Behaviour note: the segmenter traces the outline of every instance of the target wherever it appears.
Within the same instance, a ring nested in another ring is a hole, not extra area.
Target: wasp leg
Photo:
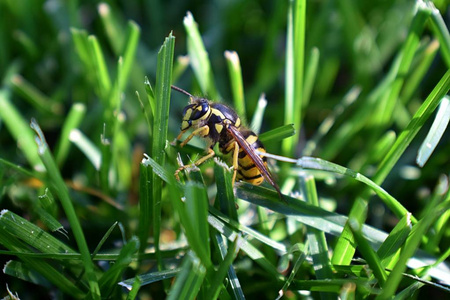
[[[209,133],[209,126],[205,125],[205,126],[198,128],[191,133],[180,145],[180,147],[184,147],[194,136],[199,135],[203,137],[206,137]],[[183,131],[178,135],[177,140],[181,139],[181,138],[185,131]]]
[[[235,141],[232,143],[234,144],[233,157],[233,172],[232,185],[233,187],[236,179],[236,177],[239,164],[238,166],[239,145],[236,141]]]
[[[211,158],[215,155],[215,152],[210,148],[208,148],[208,154],[197,160],[195,163],[183,166],[182,166],[175,171],[175,174],[174,174],[178,182],[180,179],[178,174],[185,169],[194,166],[198,166],[207,160]]]

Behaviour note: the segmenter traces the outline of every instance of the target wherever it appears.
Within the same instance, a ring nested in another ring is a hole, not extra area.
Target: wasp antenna
[[[180,88],[173,85],[171,85],[171,88],[190,97],[193,98],[194,98],[194,96],[188,92]]]

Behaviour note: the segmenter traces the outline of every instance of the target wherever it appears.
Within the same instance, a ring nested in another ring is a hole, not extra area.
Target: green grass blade
[[[17,261],[10,260],[4,265],[3,269],[3,273],[7,275],[15,277],[44,287],[48,288],[52,285],[47,279],[33,269],[29,268],[27,264]]]
[[[377,254],[371,247],[367,241],[363,236],[361,232],[361,225],[358,220],[354,219],[350,219],[349,224],[355,239],[358,245],[358,249],[361,253],[363,258],[365,259],[368,264],[374,275],[377,279],[380,285],[384,285],[387,279],[387,274],[381,261]]]
[[[210,239],[209,234],[209,230],[207,218],[208,216],[208,200],[206,192],[203,186],[189,182],[184,187],[185,202],[182,223],[182,224],[185,229],[185,233],[190,245],[193,250],[201,260],[203,265],[208,268],[212,266],[209,242]]]
[[[105,297],[110,297],[115,288],[119,287],[117,283],[122,274],[132,261],[134,254],[138,251],[139,247],[139,240],[133,236],[128,242],[121,250],[117,259],[115,260],[114,265],[105,272],[103,274],[99,281],[101,293]]]
[[[249,227],[243,225],[224,214],[212,207],[209,208],[210,215],[208,219],[210,223],[214,221],[228,225],[229,227],[263,243],[268,246],[283,254],[287,253],[286,246],[283,244],[275,241],[255,230]]]
[[[273,143],[277,141],[279,141],[292,136],[295,134],[295,129],[293,124],[287,124],[289,125],[284,125],[282,126],[266,132],[259,135],[259,139],[263,142],[269,142]]]
[[[106,3],[100,3],[98,6],[98,13],[106,34],[113,50],[116,56],[120,55],[120,54],[123,49],[124,45],[126,45],[125,40],[127,36],[125,30],[123,30],[122,26],[116,16],[114,16],[112,7]]]
[[[120,73],[120,78],[118,78],[119,85],[118,90],[121,91],[124,89],[125,83],[127,83],[130,76],[130,72],[135,60],[136,52],[140,36],[140,29],[138,25],[134,22],[130,21],[128,25],[127,34],[127,39],[125,43],[126,47],[123,52],[123,63],[122,70]]]
[[[27,100],[36,110],[52,116],[59,115],[62,113],[63,108],[59,102],[54,101],[45,95],[39,90],[24,78],[19,75],[15,75],[11,80],[13,87],[17,93]]]
[[[101,163],[102,159],[102,155],[100,151],[82,132],[77,129],[72,129],[69,135],[70,141],[76,145],[80,150],[89,160],[92,164],[96,170],[100,170]]]
[[[450,69],[444,75],[417,111],[406,128],[399,136],[389,152],[379,166],[377,171],[372,180],[377,184],[381,184],[392,169],[400,157],[422,127],[427,119],[430,117],[439,104],[442,98],[446,95],[450,88]]]
[[[206,274],[206,268],[201,264],[201,260],[197,257],[192,252],[188,252],[185,256],[182,263],[180,270],[170,291],[168,295],[168,300],[182,299],[194,299],[197,295],[200,289],[200,287]]]
[[[49,184],[55,195],[57,195],[61,203],[72,230],[80,252],[81,254],[90,289],[91,296],[95,299],[100,299],[100,292],[97,279],[94,270],[94,265],[91,258],[85,237],[68,192],[68,190],[53,158],[49,150],[49,148],[42,131],[36,123],[32,122],[31,126],[37,133],[37,141],[39,150],[39,154],[47,171],[49,178]]]
[[[244,117],[246,116],[244,93],[242,74],[239,57],[236,51],[225,51],[224,55],[226,59],[227,64],[229,73],[233,98],[233,105],[238,115]]]
[[[232,182],[232,171],[226,164],[215,158],[214,172],[216,181],[217,189],[217,195],[215,204],[219,206],[221,211],[232,219],[236,221],[238,220],[238,217]]]
[[[412,61],[420,42],[420,36],[425,26],[425,24],[431,13],[431,10],[427,8],[423,2],[417,2],[417,9],[409,30],[408,36],[399,55],[400,55],[400,64],[395,79],[390,87],[387,91],[388,94],[382,97],[382,101],[378,106],[377,112],[373,115],[379,120],[375,123],[383,125],[388,123],[392,116],[396,103],[405,80],[405,76],[408,72],[411,66]]]
[[[380,247],[377,252],[378,255],[384,268],[389,269],[393,269],[397,262],[399,256],[407,237],[411,231],[412,224],[409,213],[400,220]]]
[[[7,91],[2,89],[0,92],[0,117],[14,138],[31,166],[36,170],[43,171],[44,167],[38,154],[38,150],[34,138],[33,132],[18,111],[10,101],[10,96]]]
[[[136,299],[137,296],[140,288],[141,286],[141,281],[139,277],[140,276],[136,276],[130,291],[126,299],[128,300],[132,300]]]
[[[105,59],[103,55],[103,52],[99,43],[96,37],[92,35],[88,37],[87,41],[90,48],[90,52],[92,53],[92,58],[93,66],[95,73],[98,91],[98,94],[100,98],[108,108],[109,106],[109,101],[108,97],[112,86],[110,76],[107,69]]]
[[[434,121],[428,133],[419,150],[416,160],[417,164],[421,167],[423,167],[437,146],[441,139],[447,127],[450,120],[450,96],[445,96],[442,100],[440,104],[439,108]]]
[[[242,287],[237,276],[234,268],[231,264],[228,269],[228,277],[229,283],[233,292],[234,298],[243,300],[245,298],[244,294],[242,290]],[[227,254],[231,252],[228,251],[229,248],[227,244],[225,244],[225,240],[222,235],[218,234],[215,235],[217,246],[219,249],[222,259],[224,259]]]
[[[310,250],[309,252],[313,259],[314,268],[317,279],[332,279],[333,277],[330,261],[328,255],[328,248],[325,236],[325,233],[321,231],[314,228],[308,228],[307,236]],[[301,178],[301,185],[304,192],[305,198],[307,202],[313,206],[319,206],[319,202],[315,183],[314,178],[310,175]],[[330,298],[331,295],[323,294],[321,298]]]
[[[59,138],[58,144],[55,151],[55,158],[58,166],[62,166],[68,155],[70,147],[70,141],[69,137],[72,130],[79,127],[85,115],[86,110],[86,106],[81,103],[76,103],[72,105],[72,106],[68,114],[62,127],[61,134]]]
[[[235,240],[228,244],[228,248],[226,254],[222,259],[217,270],[214,275],[213,279],[211,283],[211,287],[207,290],[206,295],[206,299],[218,299],[220,293],[223,287],[222,281],[223,282],[229,268],[236,257],[239,250],[238,244],[240,239],[243,237],[237,236]]]
[[[140,285],[142,286],[150,284],[159,281],[172,278],[176,276],[180,271],[180,268],[175,268],[173,269],[153,272],[140,275],[135,278],[128,279],[120,282],[119,285],[123,286],[128,289],[132,289],[135,283],[137,277],[141,282]]]
[[[191,12],[188,12],[183,22],[187,35],[187,46],[191,65],[204,95],[208,95],[209,98],[214,99],[218,99],[218,94],[215,88],[214,78],[209,58],[201,37],[198,27]]]
[[[316,80],[317,70],[319,65],[320,53],[318,48],[314,47],[311,50],[306,68],[305,69],[304,88],[302,98],[302,112],[304,115],[305,110],[309,103],[314,86],[315,78]]]
[[[252,120],[250,124],[250,128],[257,134],[259,134],[263,120],[264,113],[267,105],[267,99],[265,98],[265,94],[261,94],[258,100],[256,109],[253,115]]]
[[[431,203],[434,204],[429,206],[431,209],[427,213],[414,227],[406,243],[397,263],[383,286],[382,293],[376,298],[381,299],[390,299],[394,294],[398,287],[403,276],[403,272],[405,271],[407,262],[410,257],[412,257],[417,250],[422,240],[422,238],[437,217],[450,208],[450,203],[441,203],[444,205],[437,205],[440,197],[435,197]]]
[[[426,2],[426,5],[430,8],[432,12],[431,17],[431,27],[434,33],[437,37],[441,46],[441,52],[445,62],[450,69],[450,35],[449,31],[441,14],[436,8],[432,2]]]
[[[286,53],[286,80],[285,111],[284,124],[295,124],[297,131],[292,139],[284,140],[282,144],[282,153],[287,156],[292,155],[299,139],[299,133],[301,125],[301,113],[303,97],[304,56],[305,34],[305,25],[306,1],[301,0],[290,1],[288,16],[288,25]]]
[[[173,63],[175,39],[171,32],[164,42],[158,54],[157,73],[155,89],[155,106],[153,123],[152,144],[152,157],[159,165],[164,166],[166,156],[165,151],[167,138],[171,88]],[[146,204],[148,208],[152,207],[152,213],[151,217],[152,223],[152,229],[155,243],[156,253],[158,261],[158,267],[162,270],[162,263],[159,249],[160,241],[161,212],[162,190],[162,182],[160,178],[156,173],[152,173],[150,177],[151,194],[150,203]],[[141,245],[141,251],[146,248]],[[140,242],[146,244],[145,240]],[[140,221],[143,221],[141,217]]]
[[[380,185],[392,169],[420,129],[436,108],[442,98],[448,91],[450,87],[450,69],[444,75],[415,114],[406,128],[399,136],[394,144],[383,160],[379,165],[378,169],[371,181],[376,185]],[[350,263],[350,259],[354,252],[354,247],[352,246],[353,240],[350,228],[346,228],[344,233],[337,243],[334,258],[338,258],[342,264],[346,264]],[[366,209],[367,201],[361,198],[358,202],[360,205],[358,209],[353,209],[350,213],[349,217],[356,218],[361,217]],[[402,211],[401,206],[398,206],[394,201],[387,201],[391,204]],[[348,258],[344,261],[338,257]],[[341,257],[343,251],[346,255]],[[333,258],[332,263],[337,263]]]
[[[6,210],[2,210],[0,217],[0,221],[4,230],[0,230],[0,243],[6,248],[16,253],[15,255],[25,263],[28,268],[37,272],[60,289],[65,292],[79,297],[83,297],[83,292],[62,274],[51,265],[42,259],[34,259],[23,254],[33,251],[26,243],[33,245],[34,243],[41,248],[42,251],[47,251],[46,245],[50,246],[51,255],[65,249],[73,251],[69,248],[33,224],[17,215]],[[57,251],[52,251],[56,247],[62,244],[64,248],[58,248]],[[38,229],[35,231],[30,231],[25,229]]]

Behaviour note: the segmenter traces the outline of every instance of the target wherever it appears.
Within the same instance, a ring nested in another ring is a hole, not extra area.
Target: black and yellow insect
[[[190,97],[190,104],[184,108],[180,134],[178,135],[177,140],[180,140],[185,132],[192,128],[195,130],[180,144],[181,147],[185,146],[194,136],[199,136],[206,139],[209,143],[208,154],[201,158],[191,165],[186,165],[179,168],[174,174],[179,181],[179,173],[183,170],[194,165],[198,166],[215,155],[213,148],[216,143],[219,143],[219,149],[224,154],[232,153],[232,157],[234,173],[233,174],[233,184],[235,180],[243,180],[255,185],[259,185],[265,180],[271,184],[281,196],[280,190],[267,167],[266,157],[262,155],[258,155],[255,151],[266,152],[262,143],[254,132],[242,126],[240,118],[234,110],[224,104],[212,102],[205,98],[201,98],[195,97],[186,91],[175,86],[172,86],[173,89]]]

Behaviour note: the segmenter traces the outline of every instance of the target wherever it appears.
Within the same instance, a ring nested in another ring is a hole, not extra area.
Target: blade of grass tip
[[[108,230],[105,234],[100,241],[97,246],[92,253],[92,259],[94,259],[97,254],[100,250],[103,245],[109,237],[112,232],[114,229],[118,224],[117,220]]]
[[[11,80],[12,85],[16,92],[26,99],[35,109],[44,113],[51,115],[61,115],[63,108],[61,103],[53,101],[53,100],[45,95],[39,90],[24,78],[19,75],[14,75]]]
[[[150,82],[146,76],[144,82],[147,98],[150,109],[148,112],[149,118],[151,120],[154,118],[156,106],[156,99],[155,94],[152,87]],[[149,133],[153,132],[152,131],[149,125]]]
[[[416,163],[421,167],[423,167],[437,146],[443,135],[447,127],[450,120],[450,96],[445,96],[442,100],[435,118],[431,127],[425,139],[420,147],[416,160]]]
[[[450,68],[450,34],[448,29],[443,18],[438,9],[434,5],[434,3],[430,2],[426,2],[426,5],[430,8],[432,12],[431,17],[431,27],[434,33],[438,38],[442,55],[447,66]]]
[[[424,216],[413,228],[411,233],[407,240],[402,252],[397,263],[390,274],[385,284],[383,285],[381,294],[376,299],[391,299],[398,287],[403,277],[403,273],[406,269],[408,260],[411,258],[418,249],[422,240],[422,237],[437,218],[450,207],[450,202],[438,203],[442,200],[439,194],[431,200],[428,211]]]
[[[285,124],[295,124],[297,131],[292,139],[284,140],[282,144],[282,154],[288,156],[293,154],[298,143],[300,129],[301,125],[302,107],[304,84],[303,80],[304,74],[305,28],[306,0],[291,0],[288,13],[288,22],[286,64],[286,88],[285,111]]]
[[[166,38],[158,53],[157,69],[155,91],[155,111],[153,123],[152,144],[152,156],[158,165],[165,166],[165,150],[167,142],[168,122],[169,118],[170,98],[174,52],[175,38],[171,33]],[[150,203],[146,204],[148,207],[152,207],[152,216],[151,216],[156,255],[159,269],[163,269],[161,254],[159,247],[160,243],[161,210],[162,192],[162,180],[157,174],[153,172],[150,177],[151,194]],[[141,250],[145,249],[142,245]],[[146,243],[147,241],[140,241]]]
[[[0,118],[2,119],[9,131],[16,141],[18,146],[21,150],[31,166],[38,171],[44,171],[44,167],[38,153],[38,149],[34,139],[33,133],[19,112],[10,101],[10,94],[6,90],[2,89],[0,92]]]
[[[59,139],[58,144],[55,151],[55,158],[58,166],[62,166],[68,155],[70,147],[70,138],[69,138],[71,131],[79,126],[85,115],[86,110],[86,106],[81,103],[76,103],[72,105],[72,106],[64,122]]]
[[[361,253],[363,257],[366,261],[380,285],[380,287],[384,285],[387,279],[387,274],[379,258],[376,253],[371,247],[367,241],[363,236],[361,230],[361,225],[358,220],[350,219],[349,224],[355,239],[358,245],[358,249]]]
[[[194,299],[197,295],[199,291],[206,274],[206,268],[202,264],[200,259],[192,252],[188,252],[183,259],[182,265],[173,285],[168,294],[167,300],[186,299]]]
[[[235,108],[238,115],[245,117],[246,114],[243,83],[242,74],[239,57],[236,51],[225,51],[224,55],[226,59],[229,73],[233,98],[234,109]]]
[[[288,124],[263,133],[259,135],[259,139],[263,142],[269,142],[274,143],[281,140],[294,135],[296,131],[295,132],[294,124]]]
[[[215,88],[214,78],[209,58],[198,29],[198,25],[195,21],[192,13],[188,11],[186,16],[183,21],[184,26],[187,34],[187,47],[191,65],[193,69],[194,73],[204,95],[208,95],[212,99],[218,99],[218,94]]]
[[[125,33],[122,25],[113,14],[110,6],[106,3],[100,3],[97,8],[102,24],[112,48],[116,56],[120,55],[120,54],[124,47],[126,34]]]
[[[119,91],[122,91],[124,89],[125,85],[128,81],[129,75],[130,77],[130,72],[135,60],[136,52],[140,36],[140,28],[135,22],[131,21],[128,23],[127,34],[127,39],[125,43],[126,47],[123,53],[123,63],[122,72],[120,73],[121,79],[119,79]]]
[[[328,248],[325,235],[323,231],[318,230],[314,228],[307,228],[307,236],[309,245],[310,253],[313,259],[314,270],[316,275],[316,279],[331,279],[334,277],[332,272],[331,267],[330,261],[328,255]],[[300,176],[300,184],[302,188],[306,202],[314,206],[319,206],[316,187],[314,177],[310,175]],[[327,298],[331,298],[331,294],[321,294],[321,299]]]
[[[133,257],[139,248],[139,241],[136,237],[132,237],[128,243],[123,246],[117,258],[114,263],[114,265],[105,272],[103,274],[99,281],[101,292],[104,297],[111,297],[110,293],[112,292],[117,285],[117,283],[125,270],[133,260]]]
[[[97,92],[99,97],[108,108],[108,98],[111,88],[111,80],[107,69],[106,64],[101,47],[96,37],[91,34],[88,38],[89,49],[92,56],[92,60],[95,73],[97,86]]]
[[[261,127],[263,119],[263,117],[267,104],[267,100],[264,93],[262,94],[261,94],[258,100],[256,109],[253,115],[252,122],[251,120],[250,128],[257,134],[259,134]]]
[[[36,141],[38,145],[39,154],[44,164],[48,174],[50,186],[56,196],[57,195],[60,200],[72,230],[80,252],[89,284],[91,296],[95,299],[100,299],[100,292],[96,275],[94,271],[95,267],[91,258],[85,237],[68,192],[68,190],[53,158],[50,152],[42,131],[36,122],[32,121],[31,126],[37,133]]]
[[[80,131],[77,129],[72,129],[69,135],[69,140],[77,146],[80,150],[89,160],[97,171],[101,169],[100,168],[102,157],[100,150]]]
[[[215,205],[218,209],[220,206],[220,211],[221,211],[232,219],[236,221],[238,220],[238,216],[236,206],[235,198],[233,189],[231,169],[229,168],[227,164],[221,161],[217,158],[214,158],[215,165],[214,166],[214,172],[217,188],[217,194],[216,198]]]

